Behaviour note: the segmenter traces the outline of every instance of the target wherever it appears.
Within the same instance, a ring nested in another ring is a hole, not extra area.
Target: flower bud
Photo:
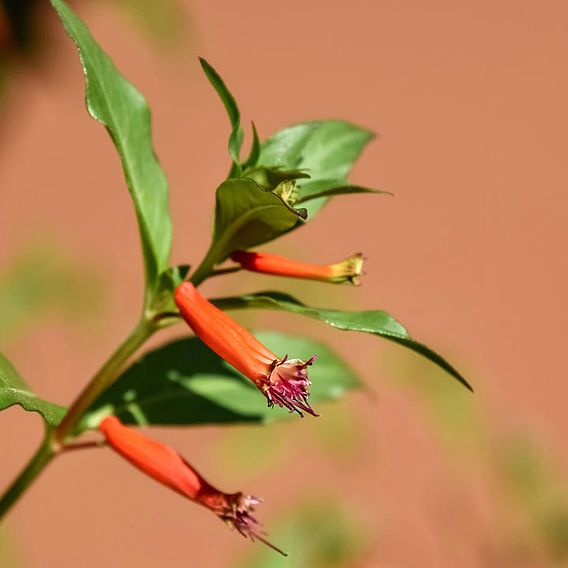
[[[316,355],[306,361],[285,357],[280,359],[268,349],[254,336],[224,312],[220,310],[211,303],[188,281],[175,288],[175,302],[185,320],[198,337],[211,349],[253,382],[267,398],[269,407],[276,405],[295,411],[302,416],[302,411],[317,416],[308,403],[310,381],[306,369],[314,362]]]
[[[284,555],[286,554],[265,540],[262,526],[252,515],[255,506],[261,502],[259,499],[239,493],[227,494],[220,491],[211,485],[173,448],[151,439],[131,428],[126,427],[113,415],[102,420],[99,427],[109,446],[136,467],[157,481],[195,502],[208,508],[227,524],[245,537],[262,542]]]
[[[251,271],[274,275],[317,280],[335,283],[341,283],[348,282],[357,286],[363,269],[364,259],[362,254],[356,254],[338,263],[326,265],[304,263],[284,257],[267,253],[257,252],[250,252],[239,250],[231,254],[231,259],[240,264],[242,268]]]

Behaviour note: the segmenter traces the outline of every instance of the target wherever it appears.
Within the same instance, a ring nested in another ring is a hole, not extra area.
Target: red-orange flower
[[[206,345],[252,381],[267,398],[269,406],[278,405],[297,412],[302,416],[302,411],[317,416],[308,403],[310,381],[306,369],[315,360],[315,356],[306,361],[291,359],[286,355],[281,359],[276,356],[249,332],[234,320],[203,297],[191,283],[186,282],[177,287],[175,294],[175,301],[184,319],[196,334]]]
[[[125,426],[115,416],[108,416],[100,423],[99,428],[112,448],[136,467],[154,479],[193,501],[207,507],[232,528],[236,529],[240,534],[251,539],[261,541],[280,553],[286,554],[265,540],[263,528],[252,515],[255,506],[261,502],[259,499],[239,493],[225,494],[211,485],[174,449],[149,438],[134,430]]]
[[[362,274],[364,259],[363,255],[359,253],[337,263],[326,265],[304,263],[284,257],[267,253],[257,252],[250,252],[239,250],[231,254],[231,259],[239,264],[246,270],[268,274],[275,275],[324,281],[334,283],[342,283],[347,282],[357,285]]]

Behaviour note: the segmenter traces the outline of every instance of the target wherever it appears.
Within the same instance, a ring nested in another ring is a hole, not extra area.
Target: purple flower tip
[[[221,519],[239,532],[243,537],[248,538],[252,541],[258,540],[282,555],[287,557],[287,554],[271,543],[266,538],[266,533],[260,523],[252,516],[255,506],[262,502],[260,499],[240,493],[231,495],[227,495],[227,505],[219,515]]]
[[[276,405],[289,409],[290,412],[296,412],[303,417],[303,411],[313,416],[318,416],[311,407],[308,402],[310,381],[308,377],[307,368],[313,363],[317,356],[315,355],[305,362],[298,359],[288,359],[287,355],[280,361],[275,361],[268,378],[262,389],[267,398],[269,407]]]

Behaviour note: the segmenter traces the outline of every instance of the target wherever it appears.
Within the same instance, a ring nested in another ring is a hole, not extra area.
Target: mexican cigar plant
[[[287,355],[279,359],[253,335],[232,318],[203,297],[191,282],[184,282],[175,289],[175,302],[182,316],[192,330],[207,346],[253,382],[265,396],[270,407],[276,404],[302,416],[302,411],[317,416],[310,406],[308,400],[310,383],[306,370],[318,356],[314,355],[307,361],[296,359],[289,359]]]
[[[187,249],[187,265],[171,265],[172,225],[169,212],[167,180],[153,150],[149,108],[143,96],[124,78],[84,24],[63,0],[50,1],[77,50],[86,80],[86,101],[89,114],[105,126],[120,158],[140,232],[144,282],[141,314],[133,329],[66,408],[36,396],[7,359],[0,354],[0,411],[13,405],[42,414],[46,434],[37,451],[0,498],[0,519],[7,513],[54,457],[73,449],[107,446],[144,474],[213,513],[242,536],[270,545],[255,512],[261,500],[239,491],[224,493],[196,470],[191,456],[184,458],[176,450],[137,430],[138,426],[170,425],[181,427],[245,422],[263,425],[291,414],[297,419],[326,420],[326,401],[344,396],[361,383],[340,357],[320,340],[244,328],[237,320],[239,310],[278,310],[313,319],[339,330],[367,333],[400,344],[436,364],[467,388],[471,388],[462,375],[441,355],[412,337],[403,325],[382,309],[348,313],[326,305],[310,306],[285,292],[289,279],[310,279],[324,286],[359,284],[364,277],[364,254],[334,249],[327,259],[314,258],[307,249],[301,259],[275,255],[267,250],[267,244],[306,225],[330,201],[349,194],[368,194],[379,209],[381,191],[353,184],[346,178],[353,164],[373,136],[370,131],[348,122],[336,120],[306,122],[290,126],[264,138],[253,124],[250,148],[245,154],[240,112],[235,99],[217,71],[204,59],[199,60],[205,75],[225,107],[231,124],[228,145],[229,174],[216,189],[210,246],[202,259],[195,259]],[[251,271],[251,290],[245,294],[209,299],[199,287],[211,277],[226,278],[239,271]],[[162,330],[178,324],[187,336],[142,354],[145,341]],[[271,275],[279,291],[257,291],[266,285],[266,275]],[[167,378],[176,375],[175,387]]]

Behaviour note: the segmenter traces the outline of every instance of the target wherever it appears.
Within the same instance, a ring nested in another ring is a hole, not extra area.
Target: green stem
[[[233,273],[235,273],[242,270],[242,268],[239,264],[239,266],[233,266],[225,268],[219,269],[214,270],[210,272],[208,278],[225,275]]]
[[[137,350],[158,328],[153,321],[143,318],[97,373],[75,401],[56,430],[56,439],[60,444],[64,444],[66,440],[72,433],[85,412],[98,396],[108,388],[118,377],[120,372],[127,361]]]
[[[197,287],[205,280],[210,276],[217,261],[216,255],[216,251],[212,247],[207,253],[200,264],[191,276],[190,280],[193,285]]]
[[[44,440],[37,452],[0,499],[0,519],[20,497],[35,479],[59,451],[64,450],[66,441],[72,434],[85,412],[98,396],[116,380],[125,364],[140,346],[159,328],[152,319],[142,318],[138,324],[131,333],[116,350],[98,372],[72,405],[57,429],[47,431]]]
[[[97,373],[71,406],[59,426],[54,430],[48,430],[41,445],[26,467],[21,472],[12,484],[0,498],[0,519],[21,496],[52,459],[67,446],[71,449],[78,447],[67,444],[68,439],[72,437],[84,414],[95,400],[107,389],[112,385],[131,356],[159,329],[165,326],[164,322],[160,322],[159,314],[154,317],[150,317],[145,314],[131,333],[119,346]],[[211,275],[216,260],[214,252],[210,250],[190,280],[197,286]],[[218,272],[223,273],[233,272],[233,268]]]
[[[2,496],[0,499],[0,521],[8,511],[53,458],[56,454],[56,448],[53,443],[52,430],[46,432],[43,442],[29,462]]]

